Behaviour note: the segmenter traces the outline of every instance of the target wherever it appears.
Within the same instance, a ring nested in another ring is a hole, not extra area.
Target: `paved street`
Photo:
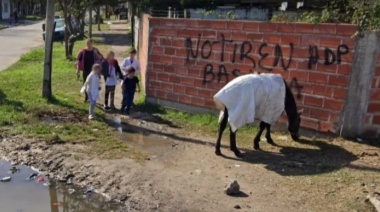
[[[26,53],[32,49],[36,47],[42,46],[43,42],[42,37],[42,21],[34,24],[14,27],[6,29],[0,30],[0,71],[2,71],[13,64],[19,59],[21,55]]]

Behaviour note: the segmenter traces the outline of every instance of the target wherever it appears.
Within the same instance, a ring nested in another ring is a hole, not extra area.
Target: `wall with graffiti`
[[[214,109],[213,95],[228,82],[240,75],[252,73],[276,73],[281,74],[291,88],[296,97],[299,108],[303,108],[302,126],[307,128],[325,132],[337,132],[338,128],[336,124],[340,118],[346,95],[354,52],[355,43],[351,36],[357,31],[357,27],[352,25],[323,24],[317,25],[298,23],[293,24],[241,21],[229,21],[150,18],[149,23],[150,32],[149,39],[149,59],[146,69],[146,91],[148,97],[204,108]],[[285,121],[283,116],[279,122]]]

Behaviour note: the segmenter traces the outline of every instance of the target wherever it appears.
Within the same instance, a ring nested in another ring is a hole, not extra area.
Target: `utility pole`
[[[89,38],[92,38],[92,23],[93,25],[92,16],[92,11],[93,9],[91,4],[89,7]]]
[[[46,22],[45,27],[46,25],[45,36],[45,53],[44,64],[43,85],[42,94],[43,98],[51,99],[52,95],[51,81],[52,67],[52,57],[53,41],[53,37],[55,25],[54,19],[55,1],[56,0],[47,0],[46,11]]]

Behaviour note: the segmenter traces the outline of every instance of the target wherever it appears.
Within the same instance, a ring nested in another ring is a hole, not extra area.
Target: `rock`
[[[240,193],[240,186],[236,180],[233,181],[227,185],[227,186],[224,191],[227,195],[236,195]]]
[[[241,209],[241,206],[239,205],[235,205],[234,208],[237,209]]]
[[[30,145],[28,144],[22,144],[24,145],[20,145],[15,148],[15,150],[20,151],[26,151],[30,150]]]

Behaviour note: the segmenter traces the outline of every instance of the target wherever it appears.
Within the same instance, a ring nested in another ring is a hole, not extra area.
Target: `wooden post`
[[[51,79],[52,67],[52,57],[53,41],[53,37],[55,25],[54,18],[54,12],[55,0],[47,0],[46,11],[46,21],[45,42],[45,53],[44,64],[43,85],[42,94],[43,98],[47,98],[48,99],[52,97]]]
[[[89,7],[89,38],[92,38],[92,23],[93,25],[92,16],[92,11],[93,9],[91,4]]]

